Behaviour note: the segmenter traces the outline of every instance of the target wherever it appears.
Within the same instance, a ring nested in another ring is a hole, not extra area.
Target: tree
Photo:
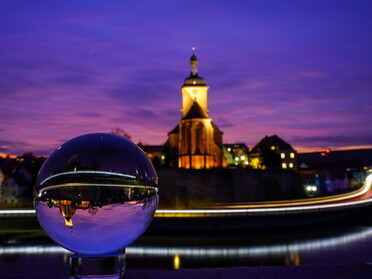
[[[131,136],[122,129],[117,127],[116,128],[112,128],[110,132],[112,134],[123,137],[129,140],[131,140]]]

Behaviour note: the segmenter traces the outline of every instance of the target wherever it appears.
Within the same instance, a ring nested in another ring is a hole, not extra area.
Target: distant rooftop
[[[258,153],[271,148],[271,146],[275,146],[277,150],[294,150],[291,145],[286,142],[276,135],[272,135],[274,136],[266,136],[254,147],[253,148],[251,152],[254,153]]]

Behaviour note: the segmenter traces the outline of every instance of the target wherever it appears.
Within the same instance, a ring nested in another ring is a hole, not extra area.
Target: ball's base
[[[100,257],[85,256],[76,254],[69,256],[69,279],[99,278],[100,279],[119,279],[123,278],[124,273],[125,269],[125,248],[120,253],[100,256]]]

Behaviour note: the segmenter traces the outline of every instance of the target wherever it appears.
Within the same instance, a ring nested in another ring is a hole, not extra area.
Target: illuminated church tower
[[[205,80],[198,75],[198,61],[193,49],[193,53],[190,60],[191,71],[190,76],[185,79],[181,88],[182,100],[182,116],[178,124],[168,135],[167,145],[170,152],[170,165],[174,166],[178,165],[179,168],[196,169],[224,167],[224,163],[222,147],[222,132],[212,121],[208,114],[207,100],[209,87],[205,84]]]

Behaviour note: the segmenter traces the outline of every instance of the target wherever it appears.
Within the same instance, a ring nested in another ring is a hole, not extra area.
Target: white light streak
[[[125,174],[111,172],[97,171],[73,171],[71,172],[66,172],[53,175],[45,179],[40,185],[44,184],[47,181],[54,178],[67,175],[76,174],[96,174],[105,175],[116,176],[124,178],[136,179],[136,176]]]
[[[372,228],[365,228],[358,231],[339,236],[281,244],[265,245],[256,245],[244,247],[156,247],[130,246],[125,249],[128,256],[151,256],[172,257],[175,255],[193,257],[229,257],[233,256],[238,257],[271,255],[296,252],[319,251],[341,246],[349,245],[361,241],[366,241],[372,237]],[[23,246],[16,246],[14,247],[6,245],[7,246],[0,246],[0,256],[19,254],[71,254],[73,253],[59,246],[53,245]]]
[[[330,248],[344,245],[348,245],[352,243],[365,240],[372,237],[372,228],[368,228],[360,231],[335,237],[331,237],[322,239],[310,240],[298,242],[282,244],[266,245],[261,245],[246,247],[238,247],[240,248],[232,247],[211,248],[195,247],[192,248],[186,247],[130,247],[125,248],[128,255],[141,256],[172,256],[177,254],[181,257],[185,256],[200,257],[222,257],[237,256],[241,257],[248,256],[258,256],[298,252],[302,252],[318,250],[325,250]]]

